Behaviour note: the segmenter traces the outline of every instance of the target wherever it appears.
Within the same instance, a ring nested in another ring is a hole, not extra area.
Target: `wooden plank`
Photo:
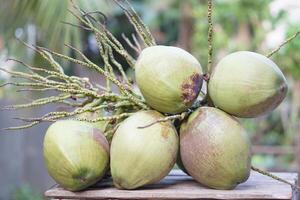
[[[45,196],[48,197],[58,199],[137,199],[214,199],[292,199],[293,195],[292,188],[288,185],[279,182],[252,171],[250,177],[247,182],[241,184],[233,190],[216,190],[205,188],[184,173],[178,170],[173,170],[168,176],[158,183],[146,186],[140,189],[134,190],[119,190],[113,187],[112,188],[112,183],[109,179],[101,181],[100,183],[93,187],[81,192],[70,192],[58,187],[49,190],[45,192]],[[274,174],[295,184],[297,177],[297,173],[274,173]]]

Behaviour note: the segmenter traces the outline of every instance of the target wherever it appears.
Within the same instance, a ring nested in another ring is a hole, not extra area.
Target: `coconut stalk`
[[[134,68],[136,60],[106,27],[106,18],[104,14],[98,11],[94,12],[87,12],[81,9],[71,0],[73,7],[69,12],[78,20],[78,24],[63,23],[89,31],[95,36],[101,57],[104,62],[103,66],[99,66],[90,60],[77,48],[67,44],[65,45],[79,55],[80,59],[74,58],[51,50],[44,47],[31,45],[21,41],[26,47],[32,49],[44,59],[48,64],[46,69],[39,66],[31,66],[17,59],[9,59],[18,63],[26,68],[26,72],[5,69],[1,68],[2,71],[9,74],[14,78],[20,79],[25,81],[15,81],[4,83],[0,87],[11,85],[20,88],[17,92],[46,91],[56,91],[56,94],[45,98],[36,99],[31,102],[17,105],[9,105],[1,108],[1,110],[13,110],[34,108],[50,104],[63,105],[71,109],[68,111],[52,111],[41,116],[29,118],[27,117],[18,117],[14,118],[25,122],[24,125],[6,128],[3,130],[14,130],[30,128],[43,122],[52,122],[66,118],[71,118],[81,121],[93,122],[105,121],[112,125],[104,131],[106,137],[111,139],[120,122],[137,111],[150,109],[143,97],[133,91],[133,88],[122,66],[115,58],[113,52],[115,52],[123,58],[131,68]],[[145,47],[156,45],[155,40],[150,31],[127,0],[113,0],[123,11],[128,19],[129,23],[134,27],[138,38],[133,35],[133,44],[127,37],[123,36],[124,40],[135,52],[139,53]],[[94,71],[106,79],[106,86],[93,84],[87,77],[69,76],[64,73],[64,69],[56,59],[61,59],[80,66]],[[212,71],[213,55],[213,37],[214,33],[212,16],[213,12],[213,4],[212,0],[208,0],[207,6],[208,32],[208,51],[207,70],[204,76],[204,80],[209,82],[209,78]],[[173,115],[166,115],[140,128],[147,128],[157,123],[176,120],[183,121],[189,114],[200,106],[210,104],[207,94],[201,102],[197,101],[188,111]],[[265,56],[270,57],[275,54],[284,46],[290,43],[299,35],[300,31],[298,31]],[[294,188],[299,189],[299,186],[293,184],[262,170],[252,166],[252,170],[272,178],[290,185]],[[87,112],[98,112],[101,114],[96,118],[93,119],[80,115]],[[105,21],[99,21],[94,18],[96,14],[101,15]],[[117,76],[113,69],[116,68],[122,77]],[[111,89],[113,85],[119,90],[114,93]]]
[[[13,130],[29,128],[42,122],[59,120],[63,118],[74,118],[80,121],[96,122],[101,121],[107,121],[113,124],[114,122],[119,121],[131,115],[130,114],[139,110],[145,110],[149,109],[142,97],[134,93],[130,82],[122,66],[114,57],[113,51],[117,53],[124,58],[130,67],[134,68],[135,60],[115,37],[106,27],[106,22],[97,21],[92,15],[99,14],[104,15],[100,12],[88,12],[81,10],[72,0],[73,9],[68,11],[78,20],[78,25],[65,22],[67,24],[87,30],[93,33],[97,41],[100,55],[104,62],[104,66],[98,66],[90,60],[77,48],[67,44],[64,45],[76,52],[81,59],[77,59],[43,47],[31,45],[21,41],[20,42],[40,55],[48,64],[47,68],[38,66],[31,66],[22,61],[15,59],[8,59],[22,65],[28,70],[24,72],[2,69],[2,71],[9,74],[14,78],[21,78],[25,82],[15,81],[4,83],[1,87],[12,85],[16,87],[22,87],[17,92],[42,91],[52,90],[58,92],[55,95],[33,100],[32,102],[16,105],[9,105],[1,108],[1,110],[14,110],[32,108],[38,107],[53,103],[67,106],[72,111],[55,111],[47,113],[43,116],[30,118],[20,117],[14,118],[27,123],[20,126],[4,128],[7,130]],[[134,36],[135,45],[140,49],[144,46],[149,46],[155,44],[153,37],[148,29],[127,1],[116,1],[114,2],[120,6],[127,16],[129,21],[134,27],[143,44],[139,44],[137,39]],[[84,77],[70,76],[66,75],[63,68],[56,59],[58,58],[94,71],[106,79],[106,86],[100,86],[91,82],[88,78]],[[93,119],[89,119],[85,117],[76,117],[84,112],[95,112],[102,111],[99,113],[109,113]],[[113,84],[118,88],[117,92],[110,91]],[[122,77],[117,77],[116,73],[112,69],[116,68]]]

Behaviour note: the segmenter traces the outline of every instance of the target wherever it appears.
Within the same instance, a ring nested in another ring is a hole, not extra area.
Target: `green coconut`
[[[215,106],[230,114],[240,117],[256,117],[270,112],[276,108],[281,103],[285,97],[287,92],[287,82],[283,74],[275,63],[267,57],[253,52],[243,51],[239,51],[228,55],[221,60],[214,69],[209,81],[208,90],[209,95]]]
[[[104,175],[108,168],[109,162],[109,145],[106,139],[100,130],[89,123],[70,120],[66,120],[62,121],[57,121],[48,128],[44,140],[44,158],[47,169],[51,177],[64,188],[71,191],[78,191],[84,189],[100,180]]]
[[[235,118],[216,108],[210,107],[200,107],[190,115],[187,121],[181,125],[180,134],[180,152],[183,165],[189,174],[198,182],[205,186],[216,189],[233,189],[240,183],[244,182],[248,179],[250,172],[250,163],[251,159],[250,146],[250,141],[245,130]]]
[[[186,51],[177,47],[165,46],[152,46],[144,49],[141,53],[135,65],[135,71],[136,81],[139,88],[148,105],[161,112],[174,114],[179,113],[189,108],[196,99],[200,91],[202,84],[202,71],[200,63],[190,54]]]
[[[133,189],[156,182],[160,180],[167,175],[174,165],[176,161],[179,141],[175,128],[170,122],[157,123],[147,128],[137,128],[139,127],[147,125],[158,119],[163,117],[163,115],[153,110],[148,111],[139,111],[123,121],[114,134],[111,146],[111,161],[110,165],[112,178],[115,186],[121,189]]]

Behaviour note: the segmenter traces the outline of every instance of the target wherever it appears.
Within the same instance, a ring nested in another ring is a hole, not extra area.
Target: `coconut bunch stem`
[[[182,112],[181,114],[177,114],[168,116],[161,118],[158,119],[146,125],[138,127],[138,128],[143,129],[143,128],[147,128],[154,125],[158,123],[170,121],[176,120],[177,119],[181,121],[187,117],[190,112]]]
[[[120,7],[122,9],[129,20],[131,24],[133,24],[134,27],[136,31],[146,46],[151,46],[156,45],[155,39],[154,38],[151,33],[149,29],[144,23],[131,5],[127,0],[114,0]]]
[[[298,36],[299,36],[300,32],[300,31],[298,31],[291,36],[284,40],[281,44],[265,56],[268,57],[270,57],[274,55],[276,53],[284,46],[287,44],[288,44]]]
[[[80,24],[76,25],[65,22],[64,23],[91,31],[95,36],[99,50],[100,55],[104,62],[104,66],[99,66],[91,61],[77,48],[67,44],[64,45],[73,50],[81,59],[74,58],[46,48],[27,44],[20,40],[25,46],[33,50],[43,58],[49,65],[45,67],[35,67],[25,63],[16,59],[8,59],[22,65],[29,71],[25,72],[4,69],[0,69],[14,77],[26,81],[7,82],[0,87],[11,85],[22,88],[17,92],[43,91],[55,91],[57,94],[43,98],[36,99],[28,103],[4,106],[1,110],[14,110],[39,107],[49,104],[62,104],[72,110],[70,111],[49,112],[40,117],[29,118],[27,117],[18,117],[14,118],[28,123],[20,126],[4,128],[7,130],[13,130],[29,128],[42,122],[50,121],[51,122],[64,118],[74,118],[81,121],[95,122],[104,121],[115,122],[127,117],[133,112],[149,109],[142,97],[134,93],[132,86],[121,64],[115,58],[114,52],[118,54],[125,59],[129,66],[133,68],[135,63],[135,59],[126,50],[123,46],[106,27],[106,17],[100,12],[86,12],[81,9],[72,1],[73,9],[68,11],[77,19]],[[149,30],[128,2],[115,0],[115,2],[125,13],[128,18],[130,23],[134,26],[138,36],[144,44],[139,44],[139,40],[133,35],[134,46],[126,36],[123,36],[125,40],[133,48],[139,51],[144,47],[150,46],[155,44],[154,39]],[[106,86],[98,85],[90,82],[89,78],[83,78],[75,76],[69,76],[65,74],[63,68],[56,59],[58,58],[80,66],[93,70],[106,79]],[[84,112],[95,112],[100,111],[107,114],[101,115],[94,119],[89,119],[85,117],[76,117]],[[95,13],[104,17],[104,22],[95,19]],[[117,92],[112,91],[112,84],[118,88]],[[117,76],[113,69],[119,71],[120,77]]]
[[[208,38],[207,36],[208,44],[208,53],[207,68],[207,72],[209,75],[212,71],[212,66],[213,48],[213,26],[212,17],[213,7],[212,0],[208,0],[207,7],[207,13],[208,31]]]
[[[253,166],[251,166],[251,168],[252,170],[257,172],[261,174],[269,177],[280,182],[284,183],[289,185],[294,189],[300,190],[300,187],[298,185],[291,183],[290,182],[275,175],[273,175],[273,174],[263,170],[255,167]]]

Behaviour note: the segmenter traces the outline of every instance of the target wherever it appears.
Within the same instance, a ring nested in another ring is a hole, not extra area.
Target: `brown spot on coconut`
[[[197,97],[199,93],[201,88],[200,87],[202,84],[202,79],[200,75],[201,74],[196,73],[194,74],[193,74],[183,83],[182,88],[182,98],[184,103],[188,106],[190,106],[194,101]]]

